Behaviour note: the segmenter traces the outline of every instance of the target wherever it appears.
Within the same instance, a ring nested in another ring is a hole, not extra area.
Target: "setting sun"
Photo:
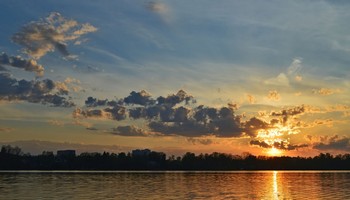
[[[282,151],[273,147],[274,148],[269,149],[267,152],[268,155],[273,156],[278,156],[282,154]]]

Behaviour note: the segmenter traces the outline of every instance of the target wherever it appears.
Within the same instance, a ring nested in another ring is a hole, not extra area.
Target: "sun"
[[[274,147],[273,147],[271,148],[267,151],[267,153],[268,155],[273,156],[278,156],[282,154],[282,151]]]

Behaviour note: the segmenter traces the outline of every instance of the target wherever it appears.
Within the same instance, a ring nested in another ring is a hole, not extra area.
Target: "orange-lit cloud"
[[[323,95],[325,96],[334,94],[339,93],[341,93],[341,90],[339,89],[321,88],[319,89],[314,89],[311,91],[315,94]]]
[[[246,94],[246,99],[250,104],[254,104],[258,101],[256,99],[253,95],[249,94]]]
[[[274,101],[280,101],[281,99],[281,97],[279,93],[275,90],[271,91],[269,91],[269,94],[267,96],[268,99]]]

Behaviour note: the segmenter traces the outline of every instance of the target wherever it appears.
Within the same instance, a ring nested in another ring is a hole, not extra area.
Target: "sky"
[[[257,155],[313,156],[325,151],[334,154],[350,153],[350,28],[347,24],[350,20],[350,3],[346,1],[283,1],[189,0],[169,1],[165,0],[73,1],[22,1],[2,0],[0,4],[0,144],[18,145],[26,152],[37,154],[45,150],[75,149],[79,152],[90,151],[105,151],[116,152],[147,148],[181,156],[185,152],[205,153],[218,152],[234,154],[250,153]]]

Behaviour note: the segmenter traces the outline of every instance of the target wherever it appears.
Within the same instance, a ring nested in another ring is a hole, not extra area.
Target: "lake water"
[[[306,199],[350,199],[350,171],[255,171],[223,172],[78,172],[0,172],[0,200],[21,199],[33,199],[37,200],[42,199],[142,199],[232,199]]]

